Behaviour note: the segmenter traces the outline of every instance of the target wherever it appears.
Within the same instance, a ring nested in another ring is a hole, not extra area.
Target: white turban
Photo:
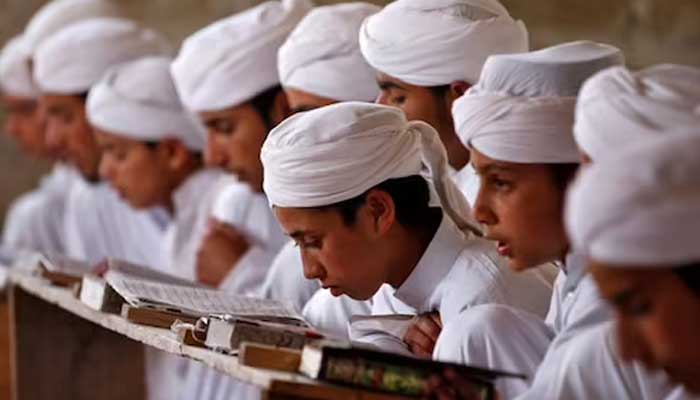
[[[700,126],[700,69],[676,65],[659,65],[634,73],[622,67],[608,69],[592,78],[585,84],[578,99],[574,132],[577,143],[583,152],[596,161],[613,154],[617,155],[620,148],[665,132],[676,126]]]
[[[204,135],[202,127],[195,122],[195,118],[181,104],[170,74],[171,59],[166,57],[148,57],[112,68],[90,91],[87,102],[87,115],[90,123],[100,129],[141,141],[160,141],[171,138],[177,139],[190,149],[200,152],[204,147]]]
[[[513,96],[538,97],[556,96],[561,97],[576,97],[585,80],[602,70],[612,66],[624,64],[624,55],[618,48],[605,44],[588,41],[576,41],[562,44],[528,53],[495,55],[488,58],[482,71],[479,81],[471,91],[485,91],[496,92]]]
[[[341,101],[374,101],[379,92],[375,77],[375,72],[364,59],[360,51],[358,40],[358,34],[361,23],[366,17],[379,11],[380,7],[368,3],[357,2],[320,7],[312,10],[297,26],[280,49],[278,55],[278,65],[281,83],[285,87],[299,90],[330,99]]]
[[[616,157],[608,158],[585,169],[572,187],[567,199],[566,212],[566,224],[573,246],[594,260],[614,265],[634,265],[655,267],[664,265],[676,266],[700,261],[700,247],[697,242],[700,234],[700,131],[696,124],[666,137],[650,138],[627,149]]]
[[[261,152],[264,174],[264,189],[271,205],[282,207],[322,207],[357,197],[386,180],[422,174],[431,185],[432,204],[441,206],[447,214],[464,230],[473,226],[469,219],[469,206],[448,175],[446,153],[435,130],[423,122],[408,122],[399,109],[369,103],[347,102],[324,107],[316,110],[297,114],[287,119],[270,132]]]
[[[109,0],[54,0],[49,2],[36,12],[27,25],[24,32],[28,52],[31,54],[46,40],[62,29],[72,24],[88,19],[103,17],[121,17],[123,13],[117,1]]]
[[[185,40],[181,50],[171,67],[176,86],[185,105],[194,112],[221,110],[239,105],[253,98],[266,90],[279,84],[279,76],[277,66],[277,52],[289,34],[312,7],[308,0],[284,0],[280,1],[268,1],[250,9],[214,23],[195,33]]]
[[[575,97],[543,97],[533,98],[510,96],[494,93],[468,93],[454,102],[452,112],[457,134],[465,145],[491,158],[502,161],[517,163],[578,163],[579,153],[573,137],[572,128],[574,119]]]
[[[465,81],[472,84],[476,83],[487,57],[494,54],[523,52],[528,50],[528,33],[523,23],[512,19],[505,8],[495,0],[398,0],[389,4],[380,12],[366,19],[360,30],[360,46],[365,59],[377,70],[408,83],[419,86],[436,86],[449,84],[455,81]]]
[[[22,36],[18,36],[11,39],[4,47],[0,56],[0,87],[3,93],[8,95],[31,98],[35,98],[39,96],[39,91],[34,82],[31,70],[31,60],[25,48],[25,43]]]
[[[133,21],[115,18],[96,18],[74,24],[62,30],[42,43],[34,55],[34,77],[42,92],[62,94],[74,94],[86,92],[112,66],[149,55],[167,55],[170,51],[170,47],[166,40],[155,31],[141,27]]]

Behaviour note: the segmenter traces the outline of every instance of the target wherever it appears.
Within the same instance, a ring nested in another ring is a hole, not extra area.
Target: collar
[[[438,229],[423,255],[408,277],[395,292],[394,296],[404,303],[417,309],[428,300],[439,284],[452,268],[460,254],[466,245],[467,238],[447,215],[443,214],[442,220]]]
[[[564,285],[564,293],[567,293],[576,289],[581,281],[587,275],[587,260],[584,255],[575,253],[568,253],[562,266],[562,271],[564,271],[566,278]]]

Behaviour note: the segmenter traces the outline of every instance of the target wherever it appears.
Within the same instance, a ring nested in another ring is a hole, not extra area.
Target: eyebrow
[[[476,170],[477,175],[482,175],[490,173],[505,172],[513,172],[513,169],[511,167],[495,164],[487,164],[486,166],[479,168],[475,166],[474,165],[475,172]]]
[[[397,83],[390,81],[378,80],[377,83],[381,90],[388,90],[393,89],[406,90],[406,88]]]
[[[67,112],[67,108],[60,105],[54,105],[47,107],[47,109],[46,110],[48,114],[59,114]]]
[[[614,295],[609,299],[610,302],[618,307],[622,307],[629,302],[636,295],[636,291],[633,287],[629,289],[625,290]]]
[[[293,239],[299,239],[306,235],[306,232],[299,230],[297,231],[295,231],[288,234],[287,235]]]

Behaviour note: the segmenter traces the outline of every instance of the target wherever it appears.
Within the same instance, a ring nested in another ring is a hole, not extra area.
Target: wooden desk
[[[144,379],[144,345],[199,361],[237,379],[262,387],[265,399],[324,399],[395,400],[400,398],[322,384],[301,375],[247,367],[239,364],[237,358],[216,353],[209,350],[180,344],[171,331],[133,324],[119,316],[94,311],[78,300],[70,290],[51,286],[42,279],[20,272],[12,272],[10,289],[11,348],[13,399],[31,399],[75,400],[90,399],[144,399],[146,390]]]

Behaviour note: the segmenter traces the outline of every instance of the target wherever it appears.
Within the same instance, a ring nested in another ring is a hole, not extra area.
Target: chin
[[[524,260],[517,258],[508,258],[508,267],[512,270],[518,272],[522,272],[535,267],[540,264],[533,263],[526,260]]]
[[[687,391],[695,395],[700,395],[700,377],[695,373],[685,374],[669,368],[664,368],[664,370],[674,383],[682,385]]]

